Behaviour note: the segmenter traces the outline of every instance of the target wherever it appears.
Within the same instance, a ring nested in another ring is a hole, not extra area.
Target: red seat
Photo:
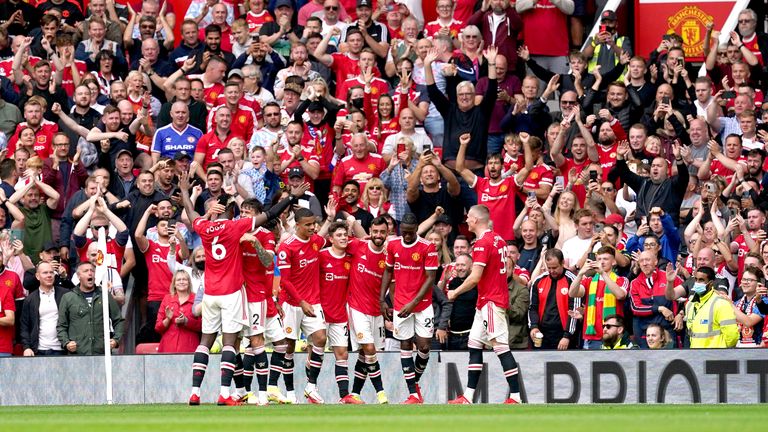
[[[159,343],[144,343],[136,346],[135,353],[136,354],[157,354],[159,345]]]

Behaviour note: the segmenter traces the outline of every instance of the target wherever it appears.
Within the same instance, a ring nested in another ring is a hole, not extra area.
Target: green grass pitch
[[[386,406],[274,406],[264,407],[248,406],[234,407],[167,405],[135,405],[131,406],[23,407],[0,407],[0,431],[30,431],[82,432],[95,431],[122,432],[153,431],[238,431],[242,430],[307,431],[385,431],[389,432],[415,430],[419,432],[522,431],[590,432],[617,431],[693,431],[697,432],[737,430],[741,432],[765,431],[765,405],[540,405],[514,406],[492,405],[458,406],[437,405],[407,406],[390,405]]]

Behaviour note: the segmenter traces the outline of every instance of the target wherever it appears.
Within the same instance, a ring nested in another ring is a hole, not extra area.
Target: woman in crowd
[[[188,273],[183,270],[177,270],[172,280],[170,290],[161,303],[154,331],[161,335],[161,340],[157,352],[170,353],[193,353],[199,344],[201,327],[202,323],[201,319],[193,316],[192,309],[194,301],[194,295],[191,290],[192,282]]]
[[[367,182],[361,198],[363,204],[361,208],[369,212],[374,218],[389,212],[391,205],[388,199],[388,192],[384,186],[384,184],[380,178],[373,178]]]
[[[757,303],[760,297],[756,295],[759,286],[765,286],[764,272],[757,267],[750,266],[746,268],[742,274],[741,281],[741,289],[743,292],[743,296],[733,304],[740,335],[737,347],[761,347],[763,334],[764,315],[758,310]]]

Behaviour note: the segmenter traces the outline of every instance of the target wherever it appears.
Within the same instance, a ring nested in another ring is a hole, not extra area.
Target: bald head
[[[708,247],[703,247],[699,252],[696,258],[696,268],[703,267],[713,267],[715,263],[714,256],[714,251]]]

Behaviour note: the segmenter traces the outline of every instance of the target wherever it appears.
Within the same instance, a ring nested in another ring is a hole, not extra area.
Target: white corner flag
[[[112,379],[112,370],[110,336],[112,326],[109,311],[109,297],[111,289],[109,258],[107,254],[106,241],[106,233],[104,228],[99,228],[98,232],[97,249],[98,249],[96,262],[95,275],[95,285],[101,287],[103,322],[104,361],[105,367],[106,397],[106,403],[110,406],[113,402]]]

